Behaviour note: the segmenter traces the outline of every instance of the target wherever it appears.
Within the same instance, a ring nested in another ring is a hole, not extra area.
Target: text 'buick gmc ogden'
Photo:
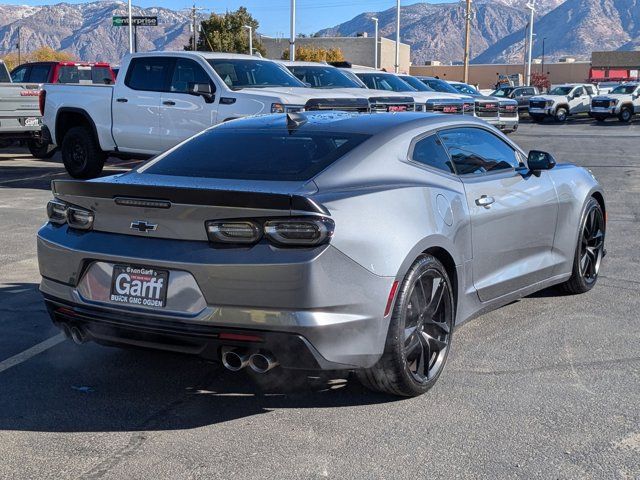
[[[537,122],[541,122],[547,117],[553,118],[559,122],[565,122],[569,116],[589,112],[592,98],[596,93],[596,89],[593,85],[585,84],[565,84],[553,87],[547,94],[532,97],[529,102],[529,114],[532,119]]]
[[[322,89],[334,91],[338,90],[343,91],[355,97],[366,99],[369,103],[371,112],[382,112],[415,111],[414,97],[404,94],[378,90],[370,90],[354,75],[350,75],[335,67],[324,63],[297,61],[282,61],[281,63],[299,80],[315,89]]]
[[[462,114],[464,110],[464,102],[459,96],[443,93],[428,91],[420,91],[415,88],[403,80],[396,74],[365,68],[346,68],[342,70],[353,75],[354,75],[370,89],[401,93],[412,96],[416,103],[416,110],[440,113],[455,114]]]
[[[0,61],[0,145],[9,144],[15,140],[27,140],[27,145],[32,155],[39,158],[46,158],[55,152],[40,140],[41,122],[38,100],[41,84],[11,83],[11,79],[4,63]]]
[[[492,125],[506,133],[515,132],[518,128],[519,122],[518,101],[507,98],[499,98],[490,96],[486,96],[473,87],[465,83],[461,82],[450,81],[448,83],[460,93],[471,96],[475,99],[475,116],[482,119]]]
[[[92,178],[100,173],[108,155],[123,157],[149,157],[170,149],[184,140],[215,124],[247,116],[274,113],[288,113],[315,110],[340,110],[366,113],[370,108],[367,98],[359,98],[346,91],[321,91],[309,88],[281,65],[273,61],[246,55],[222,53],[176,52],[156,52],[126,56],[114,85],[48,85],[44,94],[44,123],[43,134],[54,144],[60,146],[65,167],[72,176],[78,178]]]
[[[593,98],[591,104],[590,115],[598,121],[603,121],[610,117],[616,117],[622,122],[627,123],[632,120],[634,113],[640,113],[640,83],[628,83],[617,86],[605,95],[600,95]]]

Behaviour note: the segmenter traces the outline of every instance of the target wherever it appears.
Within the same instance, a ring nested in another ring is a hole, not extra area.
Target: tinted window
[[[436,91],[448,93],[453,93],[458,94],[459,92],[449,84],[441,79],[430,78],[428,79],[421,79],[426,85]]]
[[[97,84],[102,84],[109,83],[113,82],[113,78],[111,74],[111,70],[107,67],[92,67],[91,72],[91,77],[92,83]]]
[[[508,88],[500,88],[502,89],[498,89],[491,93],[491,96],[500,97],[508,97],[509,95],[512,91],[512,89]]]
[[[29,67],[24,66],[16,68],[12,71],[11,77],[13,82],[18,83],[27,82],[26,78],[27,68]]]
[[[285,128],[283,118],[283,128],[272,129],[214,128],[201,134],[141,169],[145,173],[191,177],[258,180],[274,180],[289,181],[310,179],[368,138],[366,134],[331,132],[305,132],[303,128],[290,132]]]
[[[172,59],[159,57],[148,57],[146,58],[136,58],[132,59],[127,73],[125,84],[129,87],[135,90],[152,91],[160,92],[165,90],[166,81],[167,75],[172,63]]]
[[[285,68],[274,62],[265,60],[241,59],[213,59],[208,61],[212,66],[224,82],[232,89],[285,86],[296,87],[304,87],[305,85],[297,79]]]
[[[440,140],[437,135],[431,135],[422,139],[415,144],[411,157],[413,161],[450,173],[455,173],[450,159]]]
[[[0,63],[0,83],[6,83],[11,82],[11,79],[5,65],[2,63]]]
[[[422,82],[416,78],[408,75],[406,76],[402,75],[404,76],[400,76],[401,79],[410,85],[418,91],[433,91],[433,89],[432,89]]]
[[[380,73],[382,74],[370,73],[357,73],[356,75],[366,84],[368,88],[382,90],[400,92],[416,91],[415,89],[395,75]]]
[[[621,85],[611,90],[610,94],[631,94],[636,90],[637,86],[635,85]]]
[[[575,89],[573,93],[574,96],[580,96],[584,95],[584,89],[581,87],[579,87]]]
[[[194,61],[187,59],[178,59],[175,64],[170,87],[170,92],[183,93],[188,93],[190,89],[190,84],[198,83],[203,84],[209,84],[213,86],[211,79],[207,73]]]
[[[588,95],[592,95],[594,94],[594,90],[592,86],[586,86],[585,89]]]
[[[455,84],[451,84],[457,91],[465,94],[474,95],[480,95],[480,93],[474,88],[466,84],[459,83],[453,83]]]
[[[526,89],[525,90],[525,95],[531,96],[536,95],[535,90],[532,88],[528,88]]]
[[[309,84],[313,88],[361,88],[360,84],[352,79],[336,68],[332,67],[316,66],[289,66],[288,69],[301,81]]]
[[[84,68],[81,72],[78,66],[61,66],[58,70],[58,83],[72,84],[76,84],[80,82],[80,80],[90,80],[90,68]]]
[[[571,91],[573,87],[554,87],[549,93],[549,95],[557,95],[564,96],[568,95]]]
[[[520,165],[515,150],[499,138],[486,130],[475,128],[457,128],[440,132],[440,137],[447,148],[457,174],[479,174],[499,170],[515,168]]]
[[[28,81],[34,83],[45,83],[49,81],[50,73],[51,66],[47,65],[32,65],[29,75]]]

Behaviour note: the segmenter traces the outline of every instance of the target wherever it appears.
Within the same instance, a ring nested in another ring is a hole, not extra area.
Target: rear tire
[[[78,126],[70,129],[66,134],[62,142],[61,150],[63,162],[67,171],[72,177],[80,179],[88,179],[97,177],[101,172],[107,157],[105,153],[101,151],[92,131],[88,128],[83,126]]]
[[[416,396],[424,394],[435,384],[443,369],[449,352],[455,316],[452,285],[444,267],[436,258],[430,255],[422,255],[412,266],[404,279],[397,295],[391,318],[384,352],[381,358],[373,367],[356,371],[357,376],[363,385],[369,389],[399,396]]]
[[[623,123],[630,123],[633,117],[633,111],[628,107],[623,107],[620,112],[618,116],[619,121]]]
[[[43,159],[47,159],[52,157],[56,153],[56,149],[51,145],[41,140],[32,139],[27,142],[27,146],[31,154],[34,158]]]
[[[595,198],[591,197],[588,201],[583,211],[573,265],[572,274],[569,280],[559,286],[564,292],[571,294],[580,294],[589,291],[596,284],[604,252],[605,229],[604,214],[599,203]]]

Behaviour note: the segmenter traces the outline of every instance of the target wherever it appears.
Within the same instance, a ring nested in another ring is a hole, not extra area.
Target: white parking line
[[[57,345],[65,340],[65,335],[61,333],[44,341],[36,345],[1,362],[0,363],[0,373],[25,361]]]

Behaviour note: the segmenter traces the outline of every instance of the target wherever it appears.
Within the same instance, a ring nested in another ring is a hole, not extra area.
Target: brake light
[[[245,244],[253,244],[260,240],[262,235],[262,231],[258,225],[252,221],[224,221],[218,222],[206,222],[207,233],[210,241],[220,243]]]
[[[89,230],[92,228],[94,220],[94,213],[89,210],[72,205],[66,203],[56,199],[47,202],[47,214],[50,222],[57,225],[62,225],[67,224],[72,228],[79,230]]]
[[[41,115],[44,116],[45,107],[46,95],[46,90],[42,89],[44,90],[40,90],[39,95],[39,110]]]

